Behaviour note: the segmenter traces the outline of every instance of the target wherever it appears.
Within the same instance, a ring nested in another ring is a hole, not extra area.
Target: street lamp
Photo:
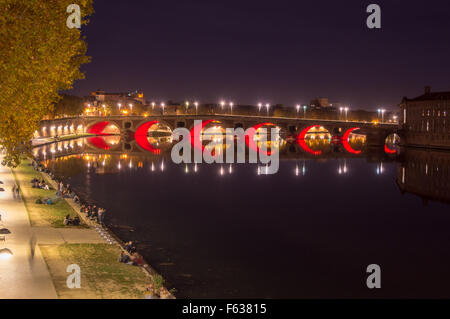
[[[162,113],[164,116],[165,104],[165,103],[161,103]]]
[[[382,118],[381,123],[385,122],[384,121],[384,114],[386,110],[384,109],[380,109],[376,110],[378,111],[378,118],[380,115],[380,113]]]
[[[0,260],[6,260],[10,259],[13,255],[12,251],[11,250],[7,248],[2,248],[4,249],[0,249]]]
[[[342,119],[342,113],[344,108],[342,107],[339,108],[340,112],[340,119]]]
[[[268,117],[269,115],[269,111],[270,105],[268,104],[266,104],[267,112]]]
[[[186,107],[186,112],[187,114],[188,110],[190,104],[187,100],[185,103]]]
[[[129,104],[130,110],[130,115],[131,115],[133,107],[133,104],[131,103]]]
[[[230,102],[229,106],[230,104],[231,116],[233,114],[232,111],[233,113],[233,108],[234,104],[235,103],[231,102]]]
[[[259,103],[258,106],[259,112],[261,112],[262,104],[263,103]]]
[[[197,101],[195,102],[194,103],[196,110],[196,116],[198,112],[198,107],[199,103]]]
[[[119,113],[121,110],[122,104],[120,103],[118,103]]]
[[[303,106],[304,114],[304,118],[306,118],[306,112],[307,106],[305,105]]]
[[[347,118],[349,108],[347,107],[344,108],[345,112],[345,118],[346,122],[348,120],[348,116]]]
[[[296,105],[297,115],[298,118],[300,107],[300,105]]]
[[[106,105],[105,104],[101,105],[103,106],[105,117],[106,115]]]
[[[152,111],[153,110],[155,106],[155,102],[153,102],[151,103],[152,107]]]
[[[225,103],[226,102],[222,101],[220,102],[222,110],[224,109]]]

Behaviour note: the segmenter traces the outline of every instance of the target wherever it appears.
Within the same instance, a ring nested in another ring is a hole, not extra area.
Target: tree
[[[21,156],[30,150],[30,141],[34,133],[39,127],[39,121],[52,111],[52,104],[59,100],[58,91],[71,89],[74,81],[85,77],[80,71],[81,64],[88,63],[89,59],[86,55],[87,45],[79,29],[67,27],[67,22],[68,17],[67,8],[74,0],[0,0],[0,107],[1,111],[0,126],[0,147],[7,153],[2,164],[14,167],[20,163]],[[89,23],[86,17],[93,13],[92,0],[78,0],[77,4],[81,7],[82,25]]]
[[[62,116],[64,115],[69,116],[77,116],[82,114],[83,112],[83,99],[77,96],[62,94],[62,98],[59,102],[54,105],[53,110],[53,117]]]

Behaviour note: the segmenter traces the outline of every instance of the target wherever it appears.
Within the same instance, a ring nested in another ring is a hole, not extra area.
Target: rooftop
[[[422,95],[415,98],[409,99],[406,97],[403,99],[406,101],[420,101],[439,100],[450,100],[450,91],[444,92],[431,92],[431,88],[429,86],[425,87],[425,93]]]

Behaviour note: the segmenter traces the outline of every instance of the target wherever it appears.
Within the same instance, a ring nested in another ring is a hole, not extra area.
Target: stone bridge
[[[50,121],[42,121],[41,126],[41,130],[37,132],[39,137],[60,136],[79,133],[87,133],[97,135],[103,135],[108,134],[107,128],[116,127],[122,136],[128,136],[134,132],[142,131],[146,134],[152,124],[157,124],[171,131],[180,127],[192,129],[196,120],[209,121],[213,121],[225,128],[236,128],[240,127],[245,130],[263,124],[272,124],[280,127],[282,136],[284,137],[290,135],[297,136],[301,136],[305,134],[311,129],[319,126],[325,128],[331,135],[342,137],[354,131],[359,134],[367,136],[367,146],[383,146],[388,135],[398,132],[398,124],[376,124],[364,122],[326,120],[295,118],[231,115],[216,114],[214,115],[177,115],[141,116],[116,116],[100,117],[90,116],[59,119]]]

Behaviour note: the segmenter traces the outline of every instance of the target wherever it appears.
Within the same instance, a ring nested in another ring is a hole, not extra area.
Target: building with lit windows
[[[399,122],[401,126],[403,134],[402,144],[410,146],[417,146],[422,147],[450,149],[450,127],[449,123],[450,101],[450,92],[431,92],[431,88],[427,86],[423,95],[412,99],[404,97],[400,105],[401,113]]]

